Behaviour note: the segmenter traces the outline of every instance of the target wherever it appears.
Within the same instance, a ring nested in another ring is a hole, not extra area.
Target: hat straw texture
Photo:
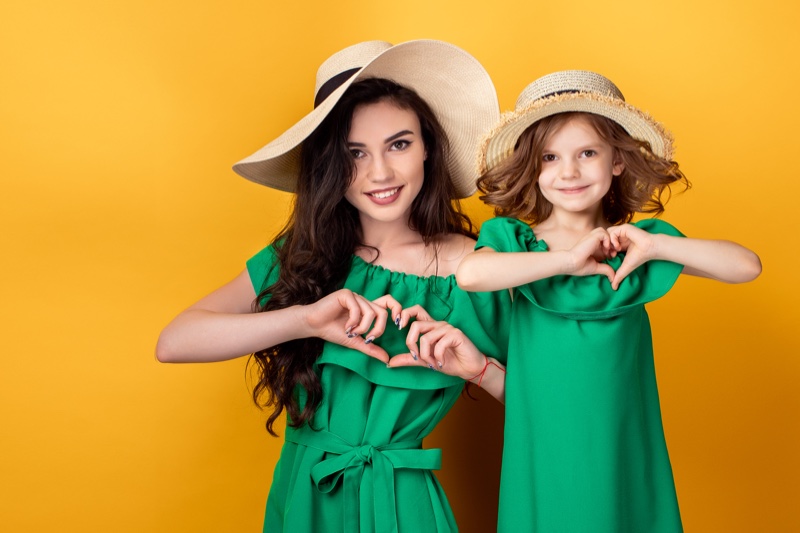
[[[619,89],[609,80],[601,75],[590,71],[568,70],[550,74],[536,80],[526,87],[517,99],[515,110],[504,114],[499,123],[484,137],[479,156],[479,173],[494,167],[512,154],[520,135],[529,127],[541,119],[558,113],[573,112],[591,113],[607,117],[622,126],[633,138],[648,142],[654,154],[666,159],[671,159],[673,154],[673,138],[667,130],[646,113],[627,103]]]

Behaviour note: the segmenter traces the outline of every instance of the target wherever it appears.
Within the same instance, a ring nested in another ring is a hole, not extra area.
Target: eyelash
[[[391,143],[390,148],[391,149],[399,151],[403,151],[407,149],[413,142],[409,140],[402,139],[396,140]],[[351,149],[350,152],[354,159],[358,159],[364,156],[364,151],[357,149]]]
[[[412,141],[401,139],[393,142],[391,146],[394,150],[395,149],[402,151],[406,149],[410,146],[411,142]]]

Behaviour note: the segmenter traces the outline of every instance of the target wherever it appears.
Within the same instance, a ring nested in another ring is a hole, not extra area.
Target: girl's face
[[[614,176],[619,176],[625,167],[621,160],[614,161],[615,155],[611,146],[601,138],[597,132],[584,117],[576,116],[557,129],[545,143],[538,182],[541,193],[553,206],[553,214],[559,211],[584,214],[597,217],[601,214],[603,197],[608,193]]]
[[[384,101],[357,107],[353,114],[348,141],[348,145],[355,162],[355,173],[344,197],[359,211],[362,224],[373,222],[392,222],[401,221],[407,225],[412,203],[421,189],[424,179],[424,163],[426,156],[419,119],[413,111],[399,108],[391,102]]]

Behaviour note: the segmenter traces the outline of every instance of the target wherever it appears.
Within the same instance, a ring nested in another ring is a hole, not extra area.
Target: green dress
[[[556,276],[518,287],[514,291],[506,380],[506,413],[498,530],[504,532],[585,533],[674,533],[682,530],[671,468],[662,427],[653,356],[650,326],[644,304],[660,297],[670,289],[683,269],[679,264],[653,260],[636,269],[614,292],[606,276]],[[496,218],[484,223],[477,246],[501,252],[547,251],[546,243],[536,239],[530,226],[516,219]],[[635,225],[648,232],[681,235],[674,227],[660,220],[644,220]],[[622,261],[620,257],[607,261],[616,269]]]
[[[451,408],[463,389],[465,381],[424,367],[388,368],[384,363],[333,343],[326,343],[317,364],[323,390],[323,400],[312,422],[317,432],[306,426],[296,429],[287,427],[285,440],[268,498],[264,526],[264,532],[438,532],[457,531],[457,526],[441,485],[431,471],[441,467],[441,449],[422,449],[422,441]],[[345,287],[371,300],[389,293],[406,308],[418,303],[437,320],[445,320],[464,331],[483,353],[504,360],[507,346],[502,342],[511,307],[509,292],[468,294],[457,287],[454,277],[422,277],[390,271],[354,256]],[[273,248],[267,247],[246,263],[256,293],[277,279]],[[391,355],[409,352],[404,341],[409,329],[400,330],[390,324],[376,342]]]

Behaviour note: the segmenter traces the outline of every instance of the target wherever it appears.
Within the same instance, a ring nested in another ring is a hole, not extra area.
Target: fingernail
[[[366,339],[365,340],[365,344],[369,344],[373,342],[375,338],[374,336],[370,336]]]
[[[400,329],[400,316],[397,316],[394,322],[396,326]]]
[[[415,362],[418,358],[416,353],[412,351],[411,354],[414,361],[415,359]]]
[[[442,362],[437,362],[438,367],[441,369],[443,366]]]
[[[436,371],[436,370],[433,365],[430,364],[428,365],[431,370]]]
[[[356,334],[352,333],[348,333],[347,336],[349,338],[353,338],[357,336]]]
[[[350,335],[350,333],[354,326],[352,326],[348,328],[345,331],[345,332],[349,337]]]

